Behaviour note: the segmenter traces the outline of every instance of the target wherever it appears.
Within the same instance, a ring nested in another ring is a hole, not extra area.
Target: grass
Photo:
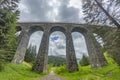
[[[78,72],[68,73],[66,70],[65,66],[63,66],[56,68],[53,69],[55,72],[61,76],[65,77],[66,79],[67,80],[120,80],[120,67],[118,66],[117,65],[114,61],[114,60],[110,58],[107,54],[107,52],[104,53],[106,54],[104,54],[108,62],[109,63],[105,66],[99,69],[92,69],[90,65],[88,66],[79,66],[79,71]]]
[[[60,75],[61,76],[65,77],[66,79],[67,80],[120,80],[120,67],[118,66],[117,65],[113,59],[111,59],[107,53],[106,51],[104,54],[107,60],[108,64],[105,66],[99,69],[92,69],[90,65],[86,66],[79,66],[79,71],[77,72],[71,73],[67,72],[66,67],[67,66],[61,66],[57,68],[55,67],[50,66],[52,65],[47,66],[49,67],[48,71],[50,72],[51,70]],[[47,74],[39,74],[32,71],[32,66],[29,64],[25,62],[22,62],[24,63],[18,65],[10,63],[6,64],[4,68],[0,73],[0,80],[36,80],[36,78],[40,78],[46,75]]]
[[[34,79],[42,77],[46,74],[39,74],[32,71],[32,66],[29,64],[25,62],[23,62],[23,63],[18,65],[16,64],[9,63],[5,65],[4,70],[3,69],[0,73],[0,80],[36,80]]]

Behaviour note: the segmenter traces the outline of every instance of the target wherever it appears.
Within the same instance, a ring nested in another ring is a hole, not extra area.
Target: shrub
[[[67,69],[65,65],[63,66],[58,67],[55,69],[55,73],[57,73],[58,74],[67,72]]]
[[[6,63],[11,61],[13,57],[13,53],[9,51],[8,51],[5,49],[1,49],[0,52],[0,71],[3,70],[4,66],[5,63],[6,65]]]

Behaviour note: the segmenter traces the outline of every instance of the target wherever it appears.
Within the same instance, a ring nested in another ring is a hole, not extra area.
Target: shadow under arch
[[[74,27],[72,30],[72,32],[79,32],[84,35],[86,32],[87,34],[87,29],[80,27]]]
[[[51,28],[49,34],[49,35],[54,32],[57,31],[63,32],[65,34],[66,31],[64,27],[58,26],[54,26],[52,27]]]
[[[31,36],[31,34],[32,34],[37,31],[43,31],[44,33],[44,29],[40,26],[32,26],[29,28],[28,35]]]

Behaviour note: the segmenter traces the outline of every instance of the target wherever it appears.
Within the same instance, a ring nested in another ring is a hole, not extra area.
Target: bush
[[[4,50],[0,50],[0,58],[3,63],[3,61],[6,62],[10,62],[12,59],[14,55],[14,52],[6,50],[5,48]]]
[[[65,65],[64,66],[56,67],[55,72],[56,73],[58,74],[67,72],[67,69]]]
[[[11,61],[14,55],[13,53],[4,49],[1,49],[0,52],[0,71],[3,70],[4,66],[5,63],[6,65],[6,63]]]

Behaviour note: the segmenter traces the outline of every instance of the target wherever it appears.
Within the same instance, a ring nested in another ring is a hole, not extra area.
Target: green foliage
[[[53,71],[58,74],[67,72],[67,69],[65,65],[58,67],[54,67]]]
[[[17,17],[19,13],[18,8],[17,4],[18,6],[18,1],[20,0],[0,0],[0,60],[1,58],[0,63],[0,65],[5,65],[3,64],[9,61],[11,61],[12,58],[15,52],[17,45],[17,39],[15,35],[16,30],[15,30],[17,18]]]
[[[65,70],[67,69],[62,69],[61,71],[61,68],[62,66],[58,68],[54,69],[56,73],[60,75],[61,76],[65,77],[66,79],[67,80],[119,80],[120,78],[120,67],[115,63],[113,59],[108,56],[107,52],[105,52],[105,58],[107,59],[108,63],[109,64],[101,68],[97,69],[92,69],[90,65],[86,66],[79,66],[79,70],[81,71],[70,73]]]
[[[107,51],[104,53],[104,55],[106,59],[108,64],[116,64],[116,63],[110,56]]]
[[[46,74],[38,74],[32,71],[32,66],[29,64],[25,62],[23,62],[23,63],[19,65],[10,63],[5,65],[4,70],[3,69],[0,73],[0,80],[33,80],[37,78],[39,78],[45,75]]]
[[[100,37],[102,39],[104,43],[103,48],[102,46],[103,51],[107,51],[109,56],[113,58],[116,63],[120,66],[120,44],[119,46],[120,42],[120,30],[116,28],[102,28],[104,27],[98,28],[97,27],[93,29],[92,32],[97,34],[97,36],[100,40]]]
[[[6,63],[11,61],[13,57],[14,51],[13,53],[9,50],[10,51],[3,49],[1,49],[0,52],[1,53],[0,58],[0,71],[4,69],[4,66]]]
[[[0,61],[0,71],[2,71],[4,67],[3,68],[4,65],[2,61]]]
[[[33,62],[35,62],[36,54],[37,54],[36,51],[36,46],[34,46],[30,45],[26,52],[25,59],[23,59],[27,62],[35,63]]]
[[[89,61],[88,57],[83,54],[82,58],[79,62],[81,66],[85,66],[89,65]]]
[[[11,31],[13,33],[14,32],[13,27],[15,27],[15,22],[16,24],[17,17],[19,13],[19,11],[17,9],[18,5],[17,7],[18,0],[1,0],[0,3],[0,48],[6,48],[6,44],[5,46],[6,43],[7,45],[6,40],[10,39],[7,37],[9,33],[10,35]]]
[[[105,48],[108,52],[109,56],[111,56],[120,67],[120,44],[119,46],[120,42],[120,30],[113,30],[111,31],[110,31],[104,46]]]
[[[49,72],[53,71],[53,65],[52,64],[48,64],[47,67],[47,73],[51,73]]]
[[[52,64],[54,66],[52,67],[64,65],[66,64],[66,59],[62,57],[58,56],[48,56],[48,64]]]

